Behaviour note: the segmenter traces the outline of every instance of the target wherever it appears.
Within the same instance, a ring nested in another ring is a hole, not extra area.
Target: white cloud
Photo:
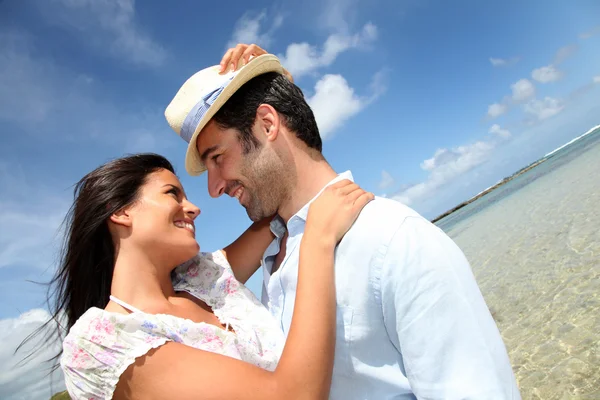
[[[167,57],[167,51],[137,24],[135,6],[135,0],[53,0],[40,3],[40,8],[49,22],[75,32],[85,43],[93,45],[95,50],[108,53],[117,59],[143,66],[157,67],[163,64]]]
[[[535,117],[538,121],[544,120],[553,116],[561,112],[564,108],[564,104],[562,100],[550,97],[546,97],[542,100],[534,99],[530,101],[524,105],[524,111],[529,114]]]
[[[307,99],[314,113],[322,138],[326,139],[347,120],[358,113],[383,93],[385,89],[382,80],[382,73],[379,73],[374,76],[371,86],[372,93],[367,97],[362,97],[356,94],[341,75],[333,75],[329,74],[324,76],[316,83],[314,95]]]
[[[490,127],[489,132],[490,133],[496,135],[501,138],[504,139],[508,139],[511,137],[511,133],[507,129],[503,129],[497,124],[495,124]]]
[[[530,98],[535,95],[535,88],[533,84],[527,79],[522,79],[511,85],[512,95],[512,99],[516,102],[521,102]]]
[[[364,105],[359,96],[357,96],[344,78],[340,75],[326,75],[315,84],[315,94],[308,101],[314,113],[321,135],[323,139],[327,138],[333,131],[339,127],[348,119],[360,111]]]
[[[489,60],[493,67],[504,67],[511,66],[517,63],[520,59],[519,57],[515,57],[508,59],[496,58],[490,57]]]
[[[16,349],[23,339],[40,327],[51,317],[46,310],[38,309],[33,309],[22,314],[17,318],[0,320],[0,365],[0,398],[7,400],[27,399],[36,400],[48,400],[55,393],[66,389],[62,373],[59,369],[48,376],[50,364],[44,362],[55,356],[60,349],[60,342],[51,339],[52,334],[48,332],[42,334],[43,343],[36,339],[26,345],[15,354]],[[36,348],[40,348],[25,362],[21,361]]]
[[[395,184],[395,180],[391,175],[391,174],[384,170],[383,169],[381,176],[381,180],[378,185],[379,189],[386,189],[394,185]]]
[[[502,66],[506,65],[507,61],[504,59],[496,58],[492,58],[490,57],[489,59],[490,63],[494,66]]]
[[[555,66],[551,65],[532,70],[532,78],[537,81],[541,83],[547,83],[556,81],[561,79],[563,75],[562,71],[557,70]]]
[[[558,65],[565,61],[566,59],[570,57],[578,50],[578,46],[575,44],[571,45],[569,45],[559,48],[555,56],[553,63],[554,65]]]
[[[353,48],[359,48],[367,45],[373,42],[377,37],[377,27],[371,23],[367,23],[360,32],[353,35],[348,35],[337,33],[330,35],[323,45],[321,50],[305,42],[301,43],[294,43],[288,46],[285,54],[279,56],[284,66],[288,69],[295,79],[301,76],[312,72],[320,68],[329,66],[335,61],[338,55],[347,50]]]
[[[369,85],[369,89],[371,93],[369,98],[369,102],[374,101],[378,97],[383,94],[387,91],[387,87],[388,75],[389,69],[384,68],[376,73],[373,77]]]
[[[593,77],[593,82],[596,83],[600,83],[600,75],[596,76]]]
[[[268,50],[273,41],[273,36],[275,32],[283,23],[283,15],[279,14],[272,19],[268,19],[267,11],[264,10],[259,13],[251,12],[247,12],[236,22],[232,36],[227,45],[227,49],[233,47],[240,43],[250,44],[254,43]],[[268,25],[268,31],[261,31],[262,25]]]
[[[451,182],[461,175],[487,161],[491,152],[495,146],[494,142],[489,142],[479,141],[472,144],[450,149],[445,148],[437,150],[432,158],[424,160],[421,164],[422,169],[429,172],[429,176],[425,181],[409,187],[392,197],[397,200],[407,205],[413,204],[421,199],[425,199],[431,196],[440,188]]]
[[[319,24],[326,29],[331,29],[338,32],[348,32],[349,28],[356,16],[359,8],[359,0],[326,0],[320,4],[323,4],[323,9],[320,15]]]
[[[488,116],[492,118],[495,118],[505,113],[508,109],[507,105],[498,103],[494,103],[488,107]]]
[[[590,38],[595,35],[600,34],[600,26],[596,26],[589,31],[581,33],[579,36],[582,39],[586,39]]]

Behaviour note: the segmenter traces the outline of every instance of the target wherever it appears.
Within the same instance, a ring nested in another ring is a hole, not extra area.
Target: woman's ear
[[[118,225],[129,227],[131,226],[131,216],[127,207],[125,207],[112,214],[110,217],[111,222],[112,222]]]

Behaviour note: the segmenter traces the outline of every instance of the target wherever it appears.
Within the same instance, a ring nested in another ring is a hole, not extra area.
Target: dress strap
[[[109,298],[114,302],[118,304],[129,311],[135,313],[143,313],[142,311],[128,304],[112,295],[110,295]]]

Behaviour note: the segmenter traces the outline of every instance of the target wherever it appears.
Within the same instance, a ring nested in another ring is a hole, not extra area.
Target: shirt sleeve
[[[396,232],[391,241],[381,271],[381,290],[384,321],[389,337],[399,353],[412,389],[417,398],[436,399],[520,399],[519,394],[504,343],[473,276],[470,266],[462,252],[449,237],[436,226],[419,217],[408,217]]]

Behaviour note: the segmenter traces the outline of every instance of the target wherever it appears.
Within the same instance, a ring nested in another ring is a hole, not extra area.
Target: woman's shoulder
[[[173,339],[166,335],[160,335],[161,331],[157,327],[161,325],[160,316],[140,313],[124,314],[106,311],[95,307],[85,312],[72,327],[63,341],[63,353],[61,359],[61,365],[65,367],[109,369],[120,364],[133,353],[139,353],[140,349],[148,350]]]
[[[90,341],[105,345],[107,341],[113,340],[113,336],[119,327],[119,323],[116,313],[108,312],[100,308],[92,307],[85,312],[75,323],[70,329],[63,342],[63,354],[68,353],[64,350],[65,345],[83,344],[87,341]]]
[[[186,291],[204,301],[211,306],[215,307],[220,298],[224,295],[223,289],[227,282],[236,281],[227,259],[221,251],[216,251],[211,253],[202,252],[193,258],[178,266],[172,273],[172,282],[175,290],[180,291]]]
[[[222,251],[218,250],[213,252],[201,252],[189,260],[178,266],[173,272],[173,277],[194,277],[198,276],[201,269],[212,271],[224,270],[230,273],[232,273],[231,267]],[[203,277],[213,278],[213,274],[205,274]]]
[[[121,314],[110,312],[97,308],[91,308],[80,317],[69,331],[63,342],[63,352],[60,361],[68,391],[77,398],[111,398],[113,392],[121,374],[139,357],[145,354],[152,349],[160,346],[170,340],[167,336],[154,335],[150,329],[144,329],[144,324],[152,323],[140,315],[132,314]]]

